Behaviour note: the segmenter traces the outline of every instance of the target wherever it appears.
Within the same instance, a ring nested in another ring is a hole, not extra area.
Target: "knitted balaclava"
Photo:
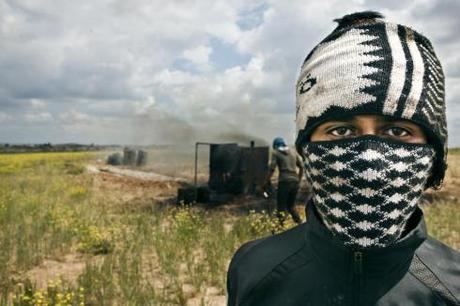
[[[375,114],[410,120],[422,127],[436,151],[435,165],[427,187],[440,185],[444,177],[446,167],[447,145],[447,134],[445,110],[444,76],[441,65],[429,40],[424,36],[408,27],[383,21],[381,14],[374,12],[362,12],[345,16],[337,21],[338,27],[309,53],[302,66],[296,87],[296,115],[297,137],[296,145],[300,153],[315,127],[327,120],[359,114]]]
[[[314,193],[313,200],[326,226],[348,246],[355,248],[380,247],[385,247],[393,243],[401,236],[406,222],[413,213],[425,187],[433,165],[434,150],[430,145],[420,144],[405,144],[385,140],[375,136],[366,136],[352,139],[306,143],[304,150],[306,176],[312,186]]]
[[[428,39],[408,27],[383,22],[380,14],[373,12],[363,12],[345,16],[339,20],[339,26],[309,54],[303,64],[297,84],[297,109],[296,120],[298,133],[296,145],[306,162],[306,176],[312,185],[315,195],[313,200],[326,226],[352,248],[385,247],[395,242],[400,236],[408,219],[413,212],[425,188],[439,185],[444,176],[447,136],[444,99],[444,78],[440,64]],[[413,121],[423,128],[431,144],[414,144],[398,143],[373,136],[367,136],[351,139],[326,142],[309,142],[309,138],[315,127],[328,120],[354,116],[360,114],[374,114]]]

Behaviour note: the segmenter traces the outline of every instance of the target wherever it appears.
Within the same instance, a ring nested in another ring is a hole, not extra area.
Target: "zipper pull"
[[[356,251],[353,253],[354,269],[355,274],[362,274],[363,266],[363,253],[359,251]]]

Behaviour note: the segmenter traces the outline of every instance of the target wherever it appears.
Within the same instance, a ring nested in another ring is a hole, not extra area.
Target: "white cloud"
[[[30,107],[33,109],[42,109],[46,108],[47,104],[43,100],[37,99],[30,99]]]
[[[209,61],[211,52],[212,52],[212,47],[202,45],[200,46],[188,49],[183,52],[183,58],[195,64],[200,70],[205,71],[211,69]]]
[[[12,116],[6,113],[2,112],[0,112],[0,123],[6,123],[10,121],[11,119],[12,121]]]
[[[93,118],[89,115],[72,109],[64,113],[60,114],[59,113],[59,118],[63,125],[74,125],[83,124],[91,122]]]
[[[156,102],[154,97],[153,96],[149,96],[145,101],[140,102],[136,102],[132,104],[134,114],[139,115],[147,115],[153,111],[155,110]]]
[[[251,134],[268,139],[279,135],[294,141],[294,84],[300,65],[310,50],[335,27],[332,20],[354,11],[366,9],[381,10],[389,20],[411,25],[431,38],[446,71],[452,145],[460,145],[460,139],[455,139],[460,127],[455,124],[460,89],[453,80],[459,77],[458,60],[460,41],[456,32],[460,24],[456,14],[460,5],[457,0],[391,0],[383,2],[375,0],[329,1],[221,0],[184,1],[118,0],[113,1],[87,0],[80,1],[22,0],[0,2],[0,40],[2,44],[0,55],[0,123],[9,120],[7,136],[29,142],[40,141],[34,132],[38,127],[44,136],[48,132],[53,141],[110,142],[189,142],[230,132]],[[241,59],[229,69],[220,71],[215,63],[218,54]],[[184,60],[194,69],[177,65]]]
[[[51,121],[53,118],[52,114],[48,112],[32,112],[24,114],[24,117],[27,122],[38,123],[42,123]]]

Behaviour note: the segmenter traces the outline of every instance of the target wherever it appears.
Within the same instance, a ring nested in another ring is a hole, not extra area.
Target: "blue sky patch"
[[[238,16],[237,24],[241,29],[245,31],[250,30],[257,27],[263,23],[263,15],[264,13],[268,8],[269,7],[267,3],[262,3],[258,5],[257,5],[246,10],[240,12]]]
[[[218,71],[223,71],[230,68],[237,66],[243,66],[247,64],[252,57],[248,54],[242,54],[237,51],[234,45],[224,42],[216,38],[212,38],[210,44],[214,51],[210,55],[210,60],[214,68]]]

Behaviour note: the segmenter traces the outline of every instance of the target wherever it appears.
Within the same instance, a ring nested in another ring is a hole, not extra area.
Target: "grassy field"
[[[95,153],[35,153],[0,155],[0,274],[0,305],[225,305],[225,280],[228,263],[235,250],[246,241],[278,232],[293,225],[290,221],[283,227],[266,213],[242,212],[225,209],[205,210],[201,208],[180,207],[165,204],[176,193],[177,182],[140,182],[103,173],[88,173],[85,166],[101,157]],[[428,225],[431,233],[454,248],[460,249],[460,215],[456,193],[460,177],[460,156],[451,156],[451,168],[445,192],[435,195],[436,203],[424,207]],[[182,168],[172,172],[184,172]]]

